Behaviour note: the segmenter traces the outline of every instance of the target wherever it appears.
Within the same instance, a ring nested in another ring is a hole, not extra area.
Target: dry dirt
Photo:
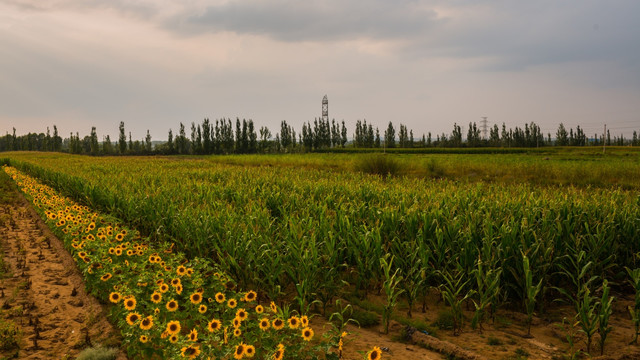
[[[5,268],[4,276],[0,280],[0,320],[10,320],[21,327],[23,334],[19,350],[0,350],[0,358],[37,359],[58,359],[73,358],[87,346],[99,344],[118,346],[117,330],[106,320],[103,308],[94,297],[87,295],[82,278],[72,258],[63,247],[61,241],[53,235],[21,195],[5,197],[0,207],[0,246]],[[122,353],[118,359],[126,359]]]

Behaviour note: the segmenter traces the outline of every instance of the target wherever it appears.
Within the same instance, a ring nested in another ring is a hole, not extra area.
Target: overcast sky
[[[560,121],[570,128],[580,124],[590,137],[606,123],[614,135],[640,130],[640,1],[548,0],[525,1],[501,0],[326,0],[322,1],[252,0],[235,1],[197,0],[0,0],[0,131],[43,132],[55,124],[64,137],[72,131],[85,135],[95,125],[99,136],[117,135],[120,120],[136,139],[141,139],[149,129],[154,140],[166,139],[169,128],[176,130],[179,123],[201,122],[203,118],[241,117],[278,133],[280,120],[287,120],[299,133],[302,123],[320,116],[322,96],[329,96],[329,117],[346,121],[351,137],[356,119],[364,119],[383,130],[389,121],[406,124],[415,134],[451,132],[454,121],[464,127],[486,115],[490,123],[515,127],[534,121],[553,136]]]

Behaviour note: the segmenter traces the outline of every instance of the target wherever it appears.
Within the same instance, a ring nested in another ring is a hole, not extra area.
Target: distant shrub
[[[0,350],[10,350],[16,348],[18,348],[22,337],[22,333],[20,329],[13,321],[0,319]]]
[[[450,310],[445,310],[440,312],[439,313],[436,320],[434,321],[433,325],[437,327],[438,329],[443,330],[448,330],[453,329],[454,323],[453,314]]]
[[[87,348],[80,353],[76,359],[77,360],[116,360],[118,353],[118,349],[114,348],[105,348],[101,346],[97,346],[95,347]]]
[[[401,175],[404,169],[400,162],[391,156],[383,154],[376,154],[374,155],[368,155],[360,157],[356,163],[356,170],[364,173],[383,176],[383,177],[390,176],[396,176]]]
[[[355,320],[359,323],[361,327],[365,328],[374,326],[379,324],[380,320],[379,315],[373,312],[364,310],[354,309],[353,314],[352,312],[351,318]]]

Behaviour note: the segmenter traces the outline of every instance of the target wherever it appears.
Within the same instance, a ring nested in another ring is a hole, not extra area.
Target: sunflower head
[[[305,327],[302,331],[302,336],[305,341],[309,341],[313,338],[314,334],[314,330],[308,327]]]
[[[189,340],[194,342],[197,341],[198,337],[198,333],[196,329],[192,329],[189,335]]]
[[[176,311],[178,308],[178,304],[176,300],[173,299],[166,303],[166,309],[171,312]]]
[[[150,316],[146,316],[148,317],[143,318],[140,324],[140,328],[143,330],[150,330],[153,325],[153,318]]]
[[[215,296],[215,300],[219,303],[223,303],[226,299],[225,294],[218,292]]]
[[[380,348],[376,346],[367,354],[367,360],[377,360],[381,358],[382,353]]]
[[[202,296],[200,293],[196,292],[196,293],[191,294],[190,299],[190,301],[194,304],[199,304],[202,300]]]
[[[221,327],[221,323],[220,321],[216,319],[212,319],[208,324],[207,328],[209,332],[213,332],[219,330]]]
[[[130,310],[134,310],[136,306],[137,303],[135,298],[132,296],[128,297],[124,300],[124,305],[125,309]]]
[[[117,292],[111,292],[109,296],[109,300],[113,303],[117,303],[121,300],[122,296]]]
[[[166,332],[170,335],[178,334],[180,332],[181,328],[179,321],[175,320],[168,322],[167,325]]]
[[[133,312],[135,313],[129,313],[126,317],[126,322],[130,325],[134,325],[140,318],[140,314]]]

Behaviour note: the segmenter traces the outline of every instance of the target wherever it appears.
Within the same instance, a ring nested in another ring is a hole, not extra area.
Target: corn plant
[[[473,300],[475,307],[475,311],[471,325],[474,330],[477,326],[482,334],[483,329],[482,324],[483,324],[487,308],[494,306],[498,300],[498,296],[500,292],[500,279],[502,271],[501,267],[495,268],[487,267],[480,257],[477,262],[477,267],[473,271],[476,282],[476,293],[477,297]]]
[[[465,279],[465,273],[458,268],[452,271],[448,270],[440,271],[438,272],[444,282],[440,286],[440,291],[444,300],[451,308],[453,316],[453,332],[454,336],[458,335],[462,332],[463,324],[463,319],[462,303],[472,296],[474,292],[466,289],[467,285],[472,279]]]
[[[580,331],[584,333],[586,337],[586,345],[587,353],[590,353],[591,344],[593,335],[598,331],[598,314],[596,313],[597,303],[591,294],[589,288],[583,284],[583,288],[580,292],[581,296],[578,303],[578,311],[577,316],[580,327]]]
[[[412,316],[412,309],[422,287],[424,270],[421,261],[420,253],[415,242],[407,242],[405,243],[397,243],[394,252],[399,255],[396,259],[399,267],[402,271],[403,279],[400,284],[408,305],[407,315],[410,319]]]
[[[525,279],[525,287],[526,293],[525,304],[525,308],[527,315],[527,336],[531,338],[531,324],[536,302],[536,298],[542,286],[542,278],[538,283],[534,285],[533,280],[533,273],[530,268],[529,264],[529,260],[527,256],[523,254],[523,267]]]
[[[557,327],[561,330],[565,332],[565,338],[569,345],[569,349],[568,358],[571,360],[577,360],[580,356],[582,352],[580,349],[576,350],[575,351],[576,328],[579,324],[577,322],[569,320],[565,317],[562,320],[561,324],[558,324]]]
[[[601,355],[605,354],[604,353],[604,345],[607,337],[612,328],[609,324],[609,319],[612,313],[612,304],[614,297],[609,296],[610,289],[608,285],[608,281],[605,279],[602,286],[603,292],[598,312],[598,332],[600,336],[600,343]]]
[[[387,262],[388,255],[379,259],[384,277],[383,289],[386,297],[386,302],[383,309],[383,321],[384,333],[388,335],[389,322],[394,309],[397,304],[397,297],[403,293],[403,289],[398,289],[398,287],[403,278],[399,273],[401,269],[397,268],[392,275],[391,271],[393,264],[394,257],[392,255]]]
[[[629,312],[635,329],[634,333],[634,337],[631,344],[637,344],[638,336],[640,332],[640,268],[636,268],[632,270],[629,267],[625,267],[629,277],[628,281],[631,285],[634,290],[635,294],[634,299],[634,305],[628,307]]]

